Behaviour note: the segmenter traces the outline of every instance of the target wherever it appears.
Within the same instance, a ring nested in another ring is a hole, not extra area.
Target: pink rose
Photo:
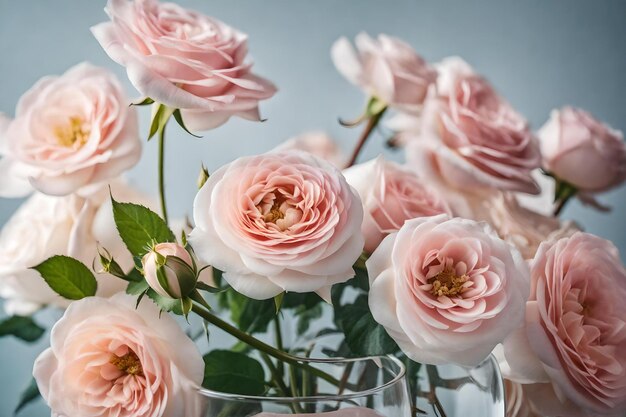
[[[623,301],[626,297],[626,270],[622,264],[617,250],[613,244],[596,236],[579,232],[568,238],[541,244],[531,266],[531,294],[526,307],[526,323],[525,332],[518,332],[505,342],[505,355],[513,374],[540,382],[550,381],[562,402],[570,401],[591,414],[613,414],[626,411],[626,306]]]
[[[572,221],[562,222],[554,216],[545,216],[520,205],[514,195],[509,193],[500,193],[484,201],[483,210],[478,211],[484,218],[479,219],[488,221],[498,233],[500,237],[517,247],[525,259],[532,259],[541,243],[548,240],[557,240],[562,237],[570,236],[581,229]]]
[[[400,229],[406,220],[436,215],[444,213],[451,214],[449,207],[437,192],[425,183],[412,171],[400,165],[379,157],[373,160],[345,169],[344,174],[348,183],[356,189],[360,196],[364,207],[364,220],[361,228],[365,239],[365,251],[371,254],[386,236]]]
[[[597,120],[590,114],[582,110],[568,107],[558,110],[554,110],[551,115],[550,120],[538,131],[543,159],[544,168],[561,179],[575,186],[582,191],[592,193],[604,191],[617,186],[626,180],[626,145],[621,132],[612,129],[608,126]]]
[[[278,151],[299,150],[308,152],[329,162],[339,168],[343,168],[347,162],[347,157],[343,153],[334,139],[324,132],[313,131],[311,132],[306,132],[291,138],[274,148],[274,151]]]
[[[528,269],[517,250],[500,239],[487,224],[459,218],[451,219],[446,215],[408,220],[398,232],[386,237],[366,263],[370,281],[369,305],[375,320],[383,326],[407,356],[418,362],[431,364],[454,363],[466,366],[475,366],[485,359],[498,343],[502,342],[508,334],[522,324],[524,304],[528,296]]]
[[[23,203],[2,228],[0,235],[0,297],[4,298],[4,308],[10,314],[27,315],[44,306],[68,307],[70,301],[59,296],[52,291],[37,271],[30,268],[55,255],[66,255],[74,257],[91,267],[98,255],[98,245],[107,249],[126,272],[133,267],[133,260],[125,245],[119,236],[113,218],[108,185],[104,185],[87,198],[76,195],[57,197],[36,193]],[[110,184],[114,196],[121,201],[132,201],[151,206],[150,200],[135,189],[119,181]],[[108,274],[97,274],[98,284],[98,295],[106,297],[124,290],[126,285],[125,281]],[[97,262],[95,270],[101,270]]]
[[[187,295],[195,288],[196,281],[196,275],[193,267],[194,263],[188,251],[180,244],[171,242],[157,243],[153,249],[142,258],[142,264],[144,276],[149,286],[161,296],[175,298],[181,298]],[[158,271],[162,268],[162,276]]]
[[[539,149],[526,120],[506,103],[486,80],[475,73],[471,67],[459,58],[447,58],[438,66],[439,74],[436,88],[431,88],[424,104],[420,134],[400,142],[406,142],[407,160],[428,179],[438,180],[450,187],[470,192],[482,192],[494,189],[505,191],[519,191],[535,194],[540,191],[531,176],[531,171],[540,165]]]
[[[33,373],[42,396],[51,409],[54,416],[89,417],[93,416],[112,417],[201,417],[198,390],[203,379],[203,360],[195,345],[185,334],[172,317],[159,314],[159,308],[151,302],[145,301],[135,308],[136,300],[128,295],[120,294],[110,299],[89,297],[73,303],[54,327],[50,336],[51,346],[38,357],[34,365]]]
[[[225,272],[224,279],[237,291],[251,298],[264,299],[275,296],[284,291],[303,292],[317,292],[326,299],[331,285],[349,280],[354,274],[352,266],[362,252],[363,242],[360,227],[363,217],[362,207],[357,194],[347,183],[339,170],[325,161],[304,152],[290,151],[241,158],[219,169],[211,175],[196,197],[193,212],[196,227],[190,235],[189,239],[199,259]]]
[[[424,100],[428,88],[436,79],[436,71],[430,67],[426,61],[416,53],[411,46],[399,39],[386,35],[380,34],[377,39],[373,39],[364,33],[358,34],[355,41],[357,50],[355,51],[347,38],[341,38],[333,44],[331,53],[334,64],[340,73],[353,84],[362,88],[367,94],[380,100],[391,106],[414,111],[419,108]]]
[[[0,195],[6,197],[18,197],[27,195],[34,188],[49,195],[65,195],[75,192],[83,187],[113,178],[137,163],[141,154],[141,143],[139,139],[136,110],[129,106],[121,86],[113,74],[107,70],[83,63],[70,69],[60,77],[49,76],[41,79],[22,96],[17,106],[15,119],[8,124],[4,133],[0,130],[0,152],[4,157],[0,162]]]
[[[258,102],[274,95],[277,89],[268,81],[251,73],[252,63],[247,62],[247,36],[222,22],[194,11],[187,10],[173,3],[160,3],[155,0],[109,0],[105,9],[111,21],[94,26],[91,30],[107,54],[116,62],[126,67],[129,79],[141,94],[167,106],[181,110],[186,126],[193,130],[207,130],[223,124],[233,115],[256,121],[260,120]]]

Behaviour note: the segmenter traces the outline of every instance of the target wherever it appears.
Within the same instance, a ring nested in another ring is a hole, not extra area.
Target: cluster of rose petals
[[[540,191],[531,176],[531,171],[539,167],[540,163],[539,147],[525,119],[500,97],[486,80],[475,73],[471,67],[459,58],[447,58],[438,65],[439,75],[436,88],[431,88],[424,104],[420,135],[401,141],[406,143],[407,160],[425,175],[440,180],[452,188],[477,192],[487,189],[498,189],[504,191],[517,191],[534,194]]]
[[[362,230],[365,240],[365,251],[369,253],[373,252],[385,236],[400,229],[406,220],[415,218],[432,216],[445,213],[451,214],[450,208],[437,191],[424,182],[412,171],[407,168],[379,157],[365,163],[354,166],[344,170],[344,175],[349,184],[355,188],[359,194],[364,207],[364,218],[362,226]]]
[[[33,373],[40,391],[55,416],[89,417],[93,416],[110,417],[201,417],[197,391],[202,381],[204,365],[203,360],[195,345],[185,334],[172,317],[160,314],[157,305],[145,300],[136,308],[136,299],[120,293],[110,299],[89,297],[73,303],[53,328],[50,339],[51,347],[44,351],[36,360]]]
[[[544,168],[561,179],[575,186],[582,191],[594,193],[608,190],[619,185],[626,180],[626,145],[622,133],[613,129],[599,121],[586,111],[570,107],[566,107],[560,110],[554,110],[549,120],[538,132],[540,142]]]
[[[91,193],[88,198],[75,195],[56,197],[35,193],[17,210],[4,226],[0,234],[0,245],[3,249],[0,253],[0,297],[4,298],[4,308],[9,314],[28,315],[46,304],[65,308],[70,301],[57,295],[32,267],[37,265],[54,255],[66,255],[79,259],[86,265],[91,266],[98,255],[98,246],[105,248],[126,271],[133,267],[133,261],[118,233],[114,222],[109,194],[109,190],[121,201],[130,201],[150,205],[150,201],[135,189],[118,180]],[[123,281],[107,274],[97,274],[98,284],[98,295],[106,297],[123,290],[125,286]]]
[[[129,106],[120,84],[113,74],[107,70],[83,63],[70,69],[61,76],[44,77],[22,96],[16,108],[15,119],[6,125],[4,132],[0,131],[0,153],[4,156],[0,163],[0,195],[6,197],[19,197],[27,195],[34,188],[49,195],[67,195],[87,186],[114,178],[137,163],[141,154],[141,143],[139,137],[136,110]]]
[[[343,168],[347,162],[347,158],[340,148],[335,140],[325,132],[321,131],[312,131],[300,134],[289,139],[277,146],[274,151],[298,150],[310,153],[327,161],[339,168]]]
[[[502,238],[516,246],[525,259],[532,259],[541,243],[550,240],[554,240],[572,235],[581,229],[574,222],[570,221],[561,222],[557,217],[540,214],[519,204],[515,195],[508,193],[498,193],[484,203],[485,210],[478,211],[484,215],[484,219],[490,223]]]
[[[440,215],[407,221],[399,231],[386,237],[366,263],[370,281],[369,305],[375,320],[383,326],[407,356],[418,362],[431,364],[454,363],[466,366],[475,366],[485,359],[497,344],[503,341],[507,335],[522,324],[524,306],[528,296],[528,268],[517,250],[505,242],[485,223]],[[435,293],[435,284],[442,274],[463,278],[458,292],[446,294]]]
[[[526,324],[524,332],[505,342],[505,356],[515,376],[541,382],[550,381],[560,396],[589,412],[600,414],[612,414],[626,411],[626,305],[622,302],[626,296],[626,270],[620,260],[618,251],[612,243],[592,235],[579,232],[568,238],[563,238],[555,242],[546,242],[541,245],[531,265],[531,293],[526,309]]]
[[[258,102],[274,95],[276,88],[268,81],[252,73],[252,63],[247,61],[247,36],[235,29],[218,20],[183,8],[173,3],[160,3],[155,0],[109,0],[106,9],[111,21],[99,24],[91,30],[108,55],[116,62],[126,67],[129,79],[141,94],[167,106],[181,110],[186,127],[193,130],[207,130],[221,125],[233,115],[256,121],[260,120]]]
[[[435,82],[437,73],[423,58],[419,56],[411,46],[399,39],[386,35],[380,34],[377,39],[373,39],[364,33],[360,33],[355,39],[356,51],[352,46],[347,38],[341,38],[334,43],[331,53],[334,64],[342,75],[352,83],[362,88],[367,94],[380,100],[389,105],[409,111],[414,111],[420,107],[427,93],[429,86]]]
[[[270,298],[284,291],[303,292],[317,292],[326,298],[331,285],[346,281],[354,275],[352,265],[361,254],[363,247],[363,238],[360,229],[363,216],[362,207],[357,194],[347,183],[339,170],[327,162],[307,153],[296,151],[288,151],[241,158],[221,168],[211,175],[195,198],[193,215],[196,226],[189,238],[199,259],[225,272],[224,279],[237,291],[252,298],[261,299]]]

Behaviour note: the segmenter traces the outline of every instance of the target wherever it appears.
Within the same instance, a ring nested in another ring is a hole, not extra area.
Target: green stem
[[[426,365],[427,372],[430,386],[430,392],[428,393],[428,397],[429,401],[433,407],[438,413],[440,417],[447,417],[444,409],[441,403],[436,394],[436,388],[439,384],[440,378],[436,365]]]
[[[378,112],[374,114],[369,117],[365,128],[358,140],[357,144],[352,154],[350,159],[345,168],[353,166],[356,162],[359,155],[367,140],[375,128],[378,124],[385,112],[387,108],[385,107]]]
[[[274,320],[275,340],[276,346],[279,350],[284,351],[284,348],[282,334],[279,312],[275,316]],[[278,370],[280,375],[284,375],[284,370],[282,362],[278,362]]]
[[[268,355],[264,353],[260,353],[263,360],[272,374],[272,379],[281,396],[288,397],[288,389],[283,380],[281,375],[279,374],[278,370]]]
[[[336,386],[340,383],[337,379],[322,371],[305,363],[307,359],[295,356],[275,348],[238,329],[215,315],[199,304],[193,304],[192,311],[207,321],[243,342],[260,351],[265,353],[270,356],[289,364],[291,364],[307,370],[316,376]]]
[[[162,215],[167,225],[168,223],[168,219],[166,203],[165,188],[164,163],[165,149],[164,150],[165,138],[165,130],[166,124],[163,124],[159,129],[158,165],[158,173],[159,191],[161,210]]]

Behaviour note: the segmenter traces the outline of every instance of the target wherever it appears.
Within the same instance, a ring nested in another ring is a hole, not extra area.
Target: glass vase
[[[285,415],[315,417],[412,417],[412,412],[405,375],[405,367],[398,359],[391,357],[373,357],[357,359],[311,359],[301,363],[310,368],[289,366],[287,371],[293,378],[284,383],[285,389],[290,393],[290,387],[296,386],[298,391],[295,396],[249,396],[223,393],[207,390],[200,391],[204,413],[202,417],[276,417]],[[320,371],[317,376],[312,370]]]

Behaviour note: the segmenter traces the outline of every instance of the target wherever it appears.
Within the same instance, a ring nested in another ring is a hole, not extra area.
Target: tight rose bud
[[[143,257],[142,262],[145,278],[149,285],[154,290],[160,295],[173,298],[182,298],[190,293],[195,287],[197,279],[197,275],[194,271],[193,262],[190,255],[184,247],[176,243],[159,243],[148,253]]]
[[[594,118],[591,114],[579,109],[568,107],[559,110],[554,110],[549,121],[538,131],[544,168],[560,179],[569,183],[582,192],[591,193],[601,192],[616,187],[626,180],[626,145],[621,132],[614,130]]]

